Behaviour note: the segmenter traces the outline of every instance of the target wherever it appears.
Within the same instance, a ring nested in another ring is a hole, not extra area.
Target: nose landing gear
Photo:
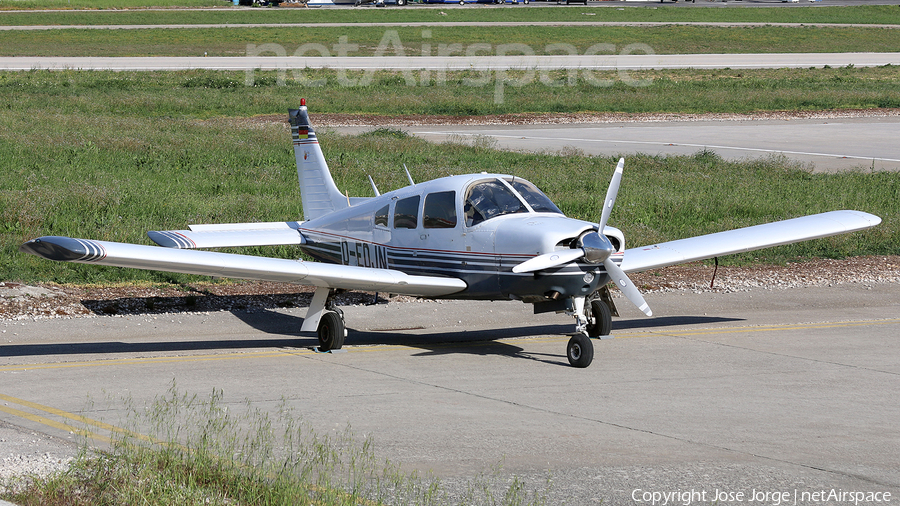
[[[612,319],[611,299],[608,292],[608,288],[604,286],[595,298],[577,297],[572,297],[572,308],[570,314],[576,318],[576,325],[575,332],[570,339],[567,345],[567,358],[572,366],[582,368],[588,367],[592,362],[594,353],[593,344],[590,338],[601,338],[610,334]]]

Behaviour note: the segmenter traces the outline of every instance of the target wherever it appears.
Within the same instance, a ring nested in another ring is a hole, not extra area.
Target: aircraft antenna
[[[372,175],[369,175],[367,176],[374,192],[376,196],[380,196],[381,195],[374,182],[371,176]]]
[[[415,186],[415,184],[405,163],[404,162],[403,166],[409,181],[411,185]]]

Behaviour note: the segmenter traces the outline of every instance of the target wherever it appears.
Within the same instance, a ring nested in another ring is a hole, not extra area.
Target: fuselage
[[[508,175],[483,173],[448,177],[409,186],[369,199],[354,199],[354,205],[303,223],[300,230],[306,239],[303,250],[318,261],[365,267],[394,269],[413,275],[458,277],[466,282],[468,289],[450,297],[493,300],[512,299],[536,302],[573,296],[588,296],[609,280],[602,265],[578,262],[540,273],[512,273],[513,267],[537,255],[571,247],[581,234],[596,230],[596,224],[566,217],[544,194],[528,181]],[[620,231],[607,226],[606,233],[616,247],[615,262],[621,262],[624,240]]]

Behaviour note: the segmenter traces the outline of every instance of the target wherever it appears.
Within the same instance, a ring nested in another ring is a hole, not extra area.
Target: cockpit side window
[[[375,213],[374,220],[374,226],[380,226],[387,227],[388,223],[389,205],[385,205]]]
[[[504,184],[497,180],[492,180],[474,184],[469,188],[464,208],[466,216],[466,226],[472,226],[500,215],[528,212],[527,208]]]
[[[457,225],[456,202],[456,191],[446,191],[433,193],[426,195],[424,203],[423,222],[424,228],[453,228]]]
[[[420,196],[414,196],[398,200],[395,205],[394,220],[394,229],[402,228],[413,229],[417,228],[417,220]]]
[[[533,184],[527,181],[515,178],[511,180],[508,180],[515,190],[522,196],[535,212],[546,212],[563,214],[561,210],[542,192]]]

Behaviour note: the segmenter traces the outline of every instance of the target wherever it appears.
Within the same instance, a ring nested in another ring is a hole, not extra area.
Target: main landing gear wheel
[[[345,336],[345,326],[341,315],[334,311],[328,311],[323,314],[320,320],[317,331],[318,337],[320,344],[320,351],[336,350],[341,348],[344,342]]]
[[[606,336],[611,333],[612,317],[609,307],[603,300],[597,299],[591,300],[589,306],[585,308],[585,312],[588,321],[587,330],[589,337],[597,337]]]
[[[593,345],[589,337],[580,333],[572,336],[567,345],[567,358],[572,366],[580,368],[586,368],[592,363],[594,352]]]

